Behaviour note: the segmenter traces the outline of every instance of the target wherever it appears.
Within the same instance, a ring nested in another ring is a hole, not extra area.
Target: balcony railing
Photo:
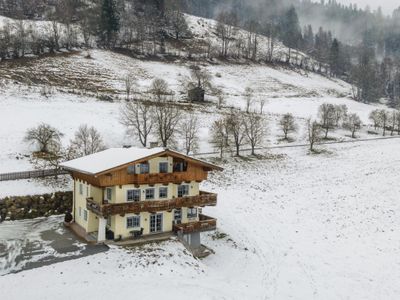
[[[217,220],[208,216],[200,214],[199,217],[199,221],[181,224],[175,224],[173,228],[175,232],[180,233],[187,234],[196,232],[200,232],[214,230],[216,229],[216,226]]]
[[[100,204],[91,198],[87,198],[87,209],[100,216],[106,217],[112,215],[124,215],[130,213],[151,212],[166,211],[178,208],[200,206],[200,207],[209,206],[215,206],[217,203],[217,194],[204,192],[200,192],[200,195],[192,196],[180,197],[167,200],[150,200],[134,202],[129,202],[113,204]]]

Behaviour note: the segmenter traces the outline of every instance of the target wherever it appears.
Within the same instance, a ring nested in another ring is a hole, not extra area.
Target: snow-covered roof
[[[222,168],[202,160],[197,159],[169,149],[159,147],[150,149],[130,147],[131,148],[112,148],[93,154],[65,162],[59,165],[64,169],[91,175],[98,174],[130,163],[144,159],[155,155],[164,153],[168,151],[168,153],[186,157],[191,160],[207,166],[213,169],[222,170]]]
[[[156,154],[161,153],[165,151],[165,149],[160,147],[148,149],[144,148],[138,148],[132,147],[130,148],[112,148],[93,154],[86,156],[62,163],[61,167],[68,170],[76,171],[88,174],[95,174],[115,168]]]

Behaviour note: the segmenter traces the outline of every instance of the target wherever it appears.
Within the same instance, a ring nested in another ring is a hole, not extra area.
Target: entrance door
[[[152,214],[150,217],[150,233],[153,233],[162,232],[162,221],[163,217],[162,213],[158,213],[160,214]]]

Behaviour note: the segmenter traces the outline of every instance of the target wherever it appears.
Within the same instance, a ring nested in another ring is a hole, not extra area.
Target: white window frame
[[[140,228],[141,226],[141,220],[140,215],[138,216],[131,216],[126,218],[126,227],[127,229],[136,228]],[[129,226],[128,221],[128,220],[132,220],[132,226]],[[135,219],[136,221],[137,226],[133,226],[135,225]]]
[[[84,221],[86,221],[87,223],[88,219],[88,212],[85,208],[84,211],[83,217]]]
[[[158,192],[159,196],[159,199],[167,199],[168,197],[168,187],[166,187],[162,186],[164,187],[159,187],[159,194]],[[166,190],[166,194],[165,197],[161,197],[161,192],[162,190]]]
[[[126,192],[126,202],[137,202],[141,200],[141,190],[139,189],[128,189]],[[138,193],[139,199],[137,200],[134,199],[130,200],[129,197],[129,192],[132,192],[130,191],[134,191]]]
[[[154,200],[155,198],[155,188],[147,188],[143,191],[145,191],[145,200]],[[152,198],[148,198],[147,196],[147,192],[148,190],[152,190],[153,192],[153,196]]]
[[[184,185],[179,185],[177,189],[177,195],[180,199],[180,197],[189,196],[190,192],[190,186],[186,184],[182,184]],[[178,190],[182,187],[187,187],[187,193],[180,195],[180,191]]]
[[[187,211],[187,218],[190,219],[197,218],[198,214],[198,209],[194,207],[195,208],[188,208]],[[193,213],[194,212],[196,213]]]
[[[159,162],[159,173],[164,173],[162,174],[168,173],[169,169],[168,171],[169,167],[169,163],[167,162]],[[162,172],[161,169],[161,165],[166,165],[166,169],[165,172]]]
[[[79,194],[82,195],[83,195],[83,184],[81,183],[79,183]]]
[[[140,170],[139,169],[140,174],[149,174],[150,172],[150,164],[148,163],[141,163],[139,168]],[[146,164],[147,168],[145,172],[143,170],[143,166],[145,166]]]
[[[108,187],[105,189],[105,200],[109,201],[111,202],[112,200],[112,188]],[[110,197],[108,197],[109,195],[108,196],[108,191],[111,191],[110,193]]]

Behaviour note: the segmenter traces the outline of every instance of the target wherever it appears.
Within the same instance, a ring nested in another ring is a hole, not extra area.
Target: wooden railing
[[[109,186],[129,184],[147,184],[170,183],[176,183],[176,184],[184,182],[196,181],[200,182],[207,179],[207,172],[202,171],[200,172],[192,172],[188,171],[184,172],[162,173],[136,174],[128,174],[125,169],[123,169],[112,173],[103,175],[99,177],[97,185],[104,187]]]
[[[130,213],[151,212],[166,211],[171,210],[176,208],[200,206],[200,207],[209,206],[215,206],[217,203],[217,194],[204,192],[200,192],[200,194],[196,196],[191,196],[175,198],[167,200],[152,200],[133,202],[129,202],[114,204],[100,204],[91,198],[87,198],[87,209],[100,216],[106,217],[112,215],[124,215]]]
[[[214,230],[216,229],[216,226],[217,220],[208,216],[200,214],[199,217],[199,221],[181,224],[175,224],[173,228],[175,232],[179,232],[185,234],[187,234],[195,232],[200,232]]]

